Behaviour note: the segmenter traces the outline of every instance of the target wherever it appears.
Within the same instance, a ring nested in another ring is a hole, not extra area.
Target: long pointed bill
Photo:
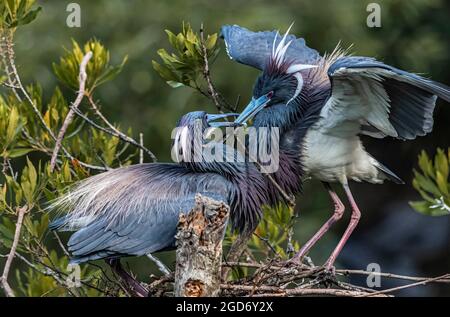
[[[224,127],[235,126],[234,122],[223,121],[219,122],[212,122],[214,121],[227,118],[232,116],[236,117],[240,114],[236,113],[226,113],[224,114],[207,114],[207,121],[209,126],[212,127]]]
[[[252,99],[251,101],[234,122],[235,125],[242,125],[246,124],[247,121],[251,119],[258,113],[268,104],[272,97],[273,93],[269,92],[268,94],[262,96],[257,99]]]

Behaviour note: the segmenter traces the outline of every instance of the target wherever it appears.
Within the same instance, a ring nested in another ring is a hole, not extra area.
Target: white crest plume
[[[297,97],[300,93],[302,89],[303,85],[303,79],[302,75],[298,72],[297,72],[292,75],[297,79],[297,86],[293,96],[292,96],[286,104],[286,106]]]
[[[285,60],[286,52],[293,40],[286,43],[287,37],[294,23],[292,23],[287,30],[280,42],[276,45],[279,33],[278,30],[275,36],[272,47],[272,55],[271,59],[277,68],[281,68]],[[294,94],[291,98],[286,105],[287,105],[292,101],[300,94],[303,84],[303,78],[299,71],[318,67],[316,65],[300,64],[292,64],[287,68],[286,73],[291,74],[296,78],[297,82],[297,86]]]
[[[292,40],[287,43],[286,44],[286,39],[294,23],[295,22],[292,22],[281,40],[278,44],[276,48],[275,47],[278,38],[279,32],[276,33],[274,39],[272,47],[272,59],[278,67],[280,67],[284,61],[287,50],[292,42]]]

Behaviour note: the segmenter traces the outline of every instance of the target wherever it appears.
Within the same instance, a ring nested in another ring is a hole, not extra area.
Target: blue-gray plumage
[[[258,223],[261,213],[261,206],[269,202],[266,181],[253,164],[217,162],[183,162],[179,163],[153,163],[136,165],[115,169],[89,178],[80,182],[66,194],[53,203],[53,208],[68,211],[68,214],[52,222],[50,229],[65,231],[75,231],[68,243],[68,248],[72,255],[71,263],[77,263],[104,258],[111,258],[123,256],[138,256],[174,247],[175,234],[180,212],[188,212],[194,205],[195,194],[199,193],[227,203],[231,209],[231,220],[235,228],[241,231],[252,231]],[[201,120],[204,129],[209,126],[206,112],[199,111],[187,114],[179,121],[178,126],[192,128],[195,120]],[[190,140],[182,140],[181,152],[183,148]],[[175,138],[185,137],[179,134]]]
[[[360,139],[360,134],[380,138],[388,136],[404,140],[409,140],[429,133],[433,126],[433,111],[438,97],[450,103],[450,87],[425,78],[393,67],[368,57],[346,56],[346,52],[337,49],[332,53],[322,57],[306,46],[304,41],[286,33],[282,38],[273,32],[252,32],[238,26],[224,26],[221,33],[231,59],[262,70],[254,86],[253,98],[235,122],[241,125],[253,117],[255,127],[279,127],[283,138],[299,143],[299,158],[301,174],[321,180],[325,185],[335,205],[335,213],[314,236],[302,248],[295,258],[298,262],[336,220],[342,217],[344,206],[328,182],[338,182],[343,186],[352,208],[352,217],[349,225],[341,240],[327,262],[327,268],[331,269],[337,256],[359,221],[360,213],[348,186],[348,180],[382,183],[386,179],[400,183],[401,179],[366,152]]]
[[[226,49],[230,58],[244,64],[263,70],[268,62],[268,57],[271,56],[274,46],[278,45],[282,39],[278,35],[278,31],[269,31],[253,32],[243,27],[236,25],[226,25],[221,28],[221,36],[225,38]],[[287,59],[303,64],[314,64],[321,58],[317,51],[306,46],[304,39],[300,38],[296,38],[292,35],[286,36],[286,42],[292,41],[285,53]]]

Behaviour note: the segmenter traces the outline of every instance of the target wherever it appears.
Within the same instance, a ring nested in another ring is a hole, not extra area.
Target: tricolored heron
[[[300,143],[299,157],[303,176],[310,176],[323,182],[335,205],[335,210],[331,217],[294,257],[294,261],[299,262],[330,227],[335,222],[341,218],[344,212],[344,205],[329,184],[338,183],[342,185],[352,208],[350,223],[338,244],[326,263],[326,268],[332,271],[335,260],[360,220],[360,212],[348,184],[348,180],[361,181],[378,184],[386,180],[402,183],[401,179],[365,151],[359,135],[366,135],[377,138],[391,137],[403,140],[411,140],[431,132],[433,125],[433,113],[437,97],[450,103],[450,91],[449,87],[417,75],[390,66],[369,57],[349,56],[342,50],[337,49],[330,55],[322,56],[315,50],[307,47],[304,40],[288,34],[289,29],[282,38],[276,31],[255,32],[236,25],[222,27],[221,33],[224,38],[228,55],[233,60],[259,69],[263,72],[257,79],[254,87],[252,100],[236,121],[239,125],[253,118],[255,127],[279,127],[284,138],[292,139],[294,135]]]
[[[52,209],[68,211],[67,215],[53,221],[49,228],[64,231],[75,231],[68,241],[68,248],[72,255],[71,263],[79,263],[99,259],[126,256],[139,256],[173,247],[175,242],[174,238],[180,212],[187,212],[193,207],[196,192],[224,202],[230,206],[232,224],[240,231],[251,231],[257,224],[261,214],[260,207],[268,201],[265,180],[253,164],[220,162],[184,161],[182,157],[180,163],[154,163],[140,164],[114,169],[82,180],[52,204]],[[211,121],[228,115],[211,115],[201,111],[185,114],[176,125],[187,129],[178,130],[174,140],[182,156],[194,149],[190,145],[191,130],[199,119],[204,129],[213,126],[218,127],[229,123]]]
[[[239,152],[222,143],[224,156],[235,155],[235,160],[215,161],[194,160],[196,144],[192,138],[199,123],[202,134],[206,134],[205,128],[227,126],[230,122],[214,122],[231,114],[211,115],[203,111],[197,111],[186,114],[179,120],[174,138],[175,150],[179,163],[153,163],[133,165],[116,169],[90,177],[77,183],[64,195],[58,198],[50,208],[68,212],[50,224],[50,229],[62,231],[74,231],[68,242],[68,249],[72,256],[71,263],[79,263],[100,259],[107,259],[109,264],[141,294],[146,294],[141,286],[128,275],[120,266],[120,257],[129,256],[139,256],[173,248],[175,244],[175,235],[180,212],[189,212],[193,206],[196,192],[226,203],[230,206],[230,217],[234,228],[245,234],[252,232],[260,221],[262,205],[268,204],[272,205],[283,199],[276,188],[263,176],[254,164],[243,159],[237,159]],[[273,175],[288,194],[298,191],[299,182],[286,174],[297,172],[298,163],[294,161],[293,165],[287,162]],[[281,148],[280,161],[296,157],[296,151]]]

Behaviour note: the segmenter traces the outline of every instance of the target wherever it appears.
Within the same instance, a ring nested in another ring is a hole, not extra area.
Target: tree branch
[[[87,77],[86,71],[86,67],[89,61],[92,58],[93,54],[90,50],[89,52],[85,54],[80,64],[79,77],[79,90],[77,96],[75,100],[72,104],[70,109],[61,127],[57,137],[50,164],[50,171],[53,172],[55,167],[56,163],[57,156],[62,144],[63,139],[67,129],[73,120],[75,113],[74,109],[78,109],[79,106],[85,94],[85,85]]]
[[[345,290],[343,289],[321,288],[301,288],[299,287],[291,289],[283,289],[279,287],[269,286],[253,286],[247,285],[225,284],[221,284],[221,289],[226,290],[233,291],[237,291],[243,293],[247,293],[264,292],[261,294],[254,294],[250,296],[255,297],[270,297],[303,296],[307,295],[318,296],[335,296],[340,297],[345,296],[356,297],[368,294],[366,292]],[[386,295],[380,294],[373,296],[377,297],[386,297]]]
[[[201,25],[200,31],[201,45],[203,54],[204,64],[204,69],[203,74],[208,86],[208,92],[212,98],[213,101],[220,113],[221,111],[222,113],[222,107],[219,101],[219,96],[214,87],[212,83],[212,81],[210,77],[209,65],[207,53],[207,49],[205,44],[203,22]]]
[[[172,274],[168,267],[160,260],[156,257],[154,256],[150,253],[149,252],[146,256],[153,262],[157,265],[158,268],[164,275],[169,276]]]
[[[143,137],[143,133],[139,133],[139,142],[141,149],[140,147],[139,156],[139,163],[142,164],[144,163],[144,153],[143,149],[142,149],[144,145],[142,144],[144,144]]]
[[[0,277],[2,288],[4,289],[6,296],[11,297],[15,297],[14,293],[10,286],[8,282],[8,277],[10,270],[12,262],[15,256],[17,247],[19,242],[20,236],[23,220],[25,214],[28,210],[28,206],[26,205],[17,209],[18,214],[15,232],[13,242],[8,256],[4,267],[2,276]]]
[[[132,138],[125,134],[120,131],[112,124],[108,120],[99,109],[89,93],[87,96],[89,103],[91,107],[94,111],[97,116],[108,126],[110,130],[106,129],[102,131],[108,131],[108,133],[122,140],[123,141],[131,144],[143,151],[148,155],[149,155],[153,162],[156,162],[157,160],[156,156],[147,148],[141,143],[143,142],[138,142]]]
[[[449,273],[433,278],[426,279],[418,282],[400,286],[387,289],[368,294],[360,295],[363,297],[370,297],[379,295],[383,294],[392,293],[392,292],[417,286],[424,285],[428,283],[446,280],[450,277],[450,273]]]

